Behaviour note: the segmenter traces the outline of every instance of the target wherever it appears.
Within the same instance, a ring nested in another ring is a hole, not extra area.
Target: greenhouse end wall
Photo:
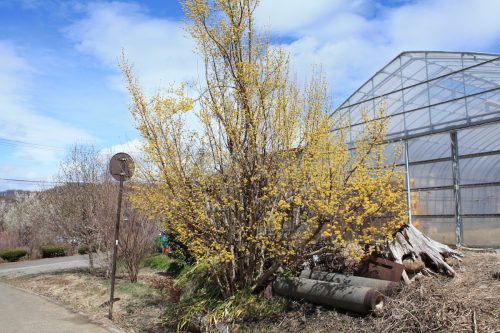
[[[384,107],[388,125],[388,132],[384,144],[391,148],[386,151],[403,151],[397,163],[406,170],[406,188],[409,194],[409,221],[430,237],[443,243],[477,247],[489,247],[500,248],[500,55],[496,54],[461,52],[404,52],[379,71],[345,101],[335,112],[349,124],[349,143],[354,142],[364,126],[362,112],[368,112],[374,119],[379,108]]]

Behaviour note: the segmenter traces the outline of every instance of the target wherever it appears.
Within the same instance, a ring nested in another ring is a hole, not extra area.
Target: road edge
[[[73,313],[83,317],[91,323],[102,327],[114,333],[128,333],[119,328],[115,325],[111,323],[107,320],[103,318],[99,320],[93,317],[86,313],[77,310],[68,305],[56,300],[50,298],[44,295],[39,294],[33,291],[28,289],[24,289],[14,285],[5,282],[5,280],[0,280],[0,284],[2,284],[6,286],[41,298],[52,303],[62,307],[67,310]]]

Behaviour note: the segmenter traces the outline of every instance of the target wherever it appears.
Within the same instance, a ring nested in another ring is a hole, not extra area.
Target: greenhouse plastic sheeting
[[[400,167],[404,167],[406,174],[405,189],[410,192],[408,206],[410,213],[409,221],[429,236],[444,243],[471,246],[500,248],[500,55],[496,54],[461,52],[440,52],[423,51],[402,53],[379,71],[348,98],[332,115],[340,117],[342,124],[349,123],[347,142],[352,145],[365,126],[362,115],[365,111],[370,117],[376,117],[378,108],[384,108],[388,129],[385,152],[389,162],[395,161]]]

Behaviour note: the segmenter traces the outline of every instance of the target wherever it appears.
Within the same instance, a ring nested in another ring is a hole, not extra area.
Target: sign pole
[[[128,154],[122,153],[118,153],[113,156],[110,162],[109,167],[110,173],[114,179],[119,180],[119,184],[118,203],[114,236],[114,246],[111,279],[111,285],[109,305],[109,319],[113,319],[113,308],[114,298],[115,282],[117,259],[119,239],[119,232],[120,224],[123,189],[123,182],[131,178],[134,170],[134,164],[132,159]]]
[[[122,197],[123,193],[123,175],[120,176],[120,181],[118,197],[117,217],[116,220],[114,236],[114,247],[112,267],[111,278],[111,287],[109,305],[109,319],[112,319],[113,305],[114,299],[115,279],[116,271],[117,257],[119,233],[120,222],[121,212]]]

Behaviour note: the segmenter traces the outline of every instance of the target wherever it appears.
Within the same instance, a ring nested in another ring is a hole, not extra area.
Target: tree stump
[[[448,246],[433,240],[426,236],[417,229],[411,225],[405,225],[395,235],[394,239],[388,244],[388,248],[390,255],[395,262],[402,263],[406,259],[411,259],[415,261],[420,260],[424,263],[427,268],[435,272],[447,275],[453,277],[455,276],[455,272],[451,266],[445,261],[445,258],[453,257],[459,259],[464,255]],[[408,282],[406,275],[405,282]]]

